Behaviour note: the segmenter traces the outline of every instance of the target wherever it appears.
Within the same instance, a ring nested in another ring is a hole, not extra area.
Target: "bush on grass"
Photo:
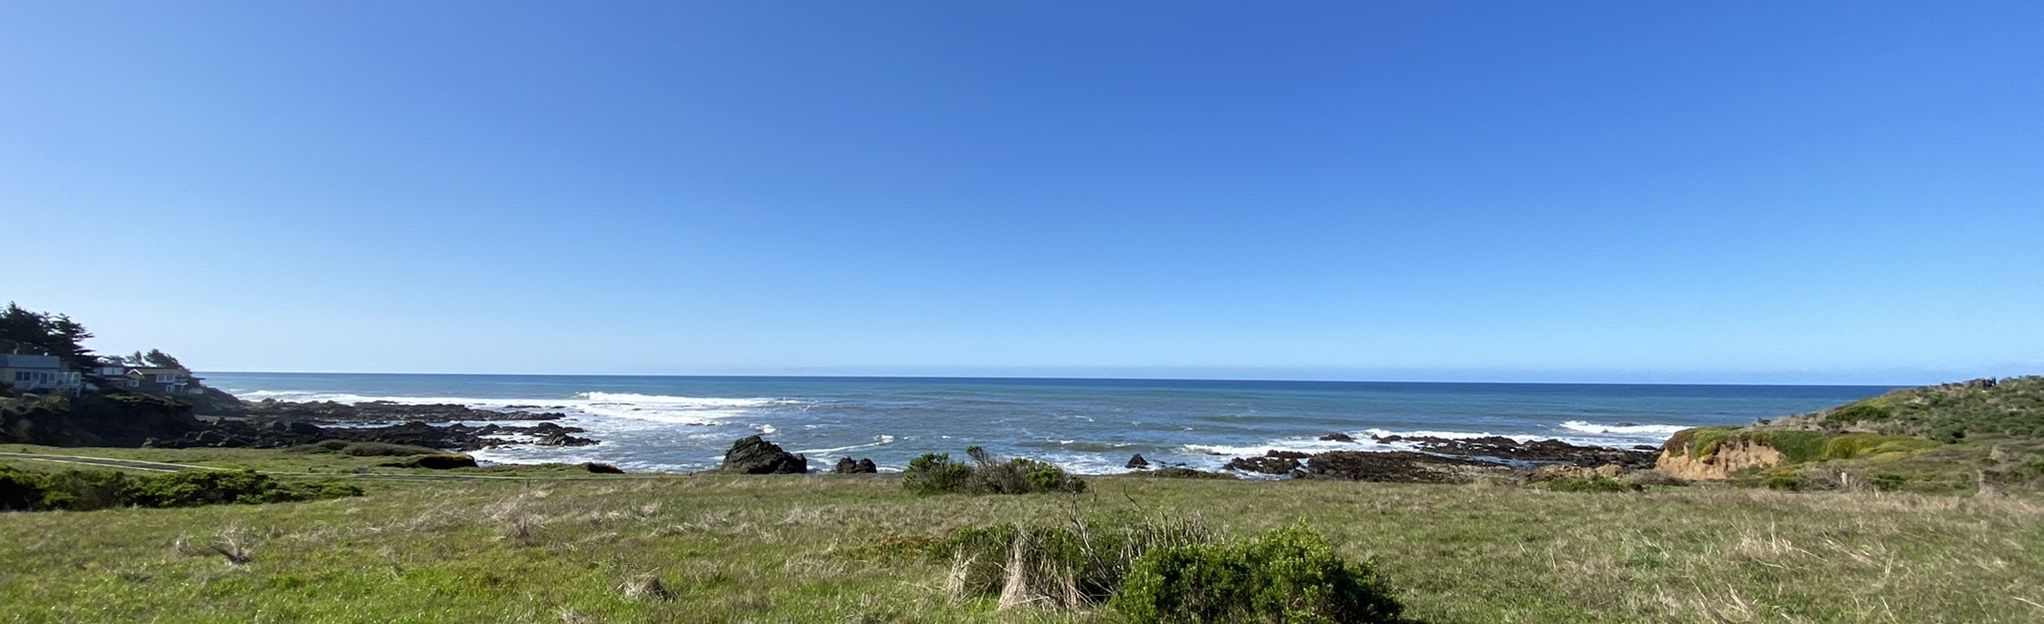
[[[111,470],[70,470],[52,473],[35,473],[0,467],[0,509],[29,511],[50,510],[86,511],[129,506],[161,508],[224,504],[253,504],[312,500],[362,495],[362,489],[354,484],[333,480],[287,483],[253,471],[195,471],[143,476],[135,476]]]
[[[1563,477],[1540,482],[1536,487],[1556,492],[1634,492],[1644,490],[1644,486],[1636,482],[1622,481],[1602,476],[1595,476],[1587,478]]]
[[[951,564],[943,589],[954,598],[966,599],[998,597],[1001,608],[1031,606],[1075,609],[1104,602],[1113,596],[1140,556],[1158,548],[1208,543],[1214,540],[1213,532],[1198,523],[1159,521],[1076,521],[1062,525],[1032,525],[1006,524],[958,528],[928,550],[933,559]]]
[[[315,443],[289,447],[285,451],[296,453],[337,453],[360,457],[373,457],[388,456],[395,457],[417,455],[442,454],[442,450],[426,447],[380,442],[363,442],[331,439]]]
[[[1111,604],[1128,622],[1195,622],[1376,623],[1398,622],[1402,607],[1367,566],[1342,559],[1324,537],[1300,525],[1292,525],[1248,543],[1226,545],[1200,544],[1159,548],[1140,556]]]
[[[443,451],[426,447],[376,442],[354,442],[347,445],[339,451],[350,456],[403,456],[439,454]]]
[[[1053,464],[1024,458],[1001,460],[975,446],[966,449],[973,463],[956,462],[948,454],[928,453],[911,460],[902,477],[903,488],[917,494],[962,493],[973,494],[1020,494],[1050,492],[1080,493],[1085,491],[1086,482]]]
[[[475,468],[480,466],[472,456],[461,454],[452,454],[432,453],[434,454],[418,455],[379,464],[384,467],[417,468],[440,470],[463,468]]]

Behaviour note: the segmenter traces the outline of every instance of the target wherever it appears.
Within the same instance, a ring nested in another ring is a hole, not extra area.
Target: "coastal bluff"
[[[2044,375],[2001,379],[1984,379],[1904,389],[1810,413],[1761,420],[1747,426],[1691,428],[1676,433],[1665,442],[1655,458],[1655,469],[1674,478],[1702,481],[1745,481],[1795,489],[1870,483],[1881,489],[1902,489],[1906,483],[1930,489],[1995,491],[2000,486],[2044,486]]]
[[[1735,440],[1728,444],[1723,444],[1712,453],[1705,455],[1696,455],[1689,452],[1688,445],[1670,445],[1662,449],[1654,464],[1656,469],[1672,477],[1687,480],[1727,480],[1740,471],[1769,469],[1781,465],[1785,457],[1780,451],[1764,443]]]

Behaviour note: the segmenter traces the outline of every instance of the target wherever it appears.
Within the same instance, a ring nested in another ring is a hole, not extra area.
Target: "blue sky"
[[[0,274],[0,297],[86,320],[103,351],[161,347],[209,370],[600,373],[997,374],[1373,379],[1910,383],[2044,371],[2044,8],[2037,2],[1348,3],[352,2],[108,3],[5,2],[0,9],[0,210],[11,269]]]

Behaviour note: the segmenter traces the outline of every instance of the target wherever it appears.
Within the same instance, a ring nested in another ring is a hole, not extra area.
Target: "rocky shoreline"
[[[1409,443],[1419,450],[1375,451],[1331,451],[1314,454],[1273,449],[1260,456],[1231,458],[1220,472],[1203,471],[1177,464],[1155,464],[1137,453],[1127,463],[1128,475],[1182,478],[1236,478],[1239,473],[1280,478],[1416,483],[1468,483],[1482,481],[1524,483],[1566,478],[1575,479],[1615,478],[1653,470],[1658,453],[1656,447],[1615,448],[1575,445],[1556,440],[1520,441],[1500,436],[1456,438],[1375,436],[1376,443]],[[802,474],[816,472],[855,474],[878,472],[871,459],[840,458],[830,470],[811,469],[808,460],[756,435],[737,440],[726,454],[721,466],[708,472],[747,474]]]
[[[1315,454],[1271,449],[1261,456],[1234,457],[1224,466],[1226,470],[1277,477],[1300,478],[1324,478],[1384,482],[1442,483],[1468,483],[1482,480],[1535,481],[1562,476],[1613,476],[1653,469],[1659,448],[1644,445],[1628,449],[1576,445],[1556,440],[1521,441],[1501,436],[1458,438],[1392,435],[1371,437],[1374,442],[1410,444],[1415,450],[1381,451],[1329,451]],[[1326,441],[1351,442],[1355,439],[1339,433],[1322,437]],[[1137,468],[1139,457],[1131,459],[1130,468]]]
[[[585,429],[549,422],[566,417],[559,412],[485,410],[457,404],[409,404],[381,401],[346,404],[335,402],[291,402],[268,399],[256,402],[244,402],[236,414],[211,418],[210,426],[175,438],[147,440],[143,445],[166,448],[217,447],[279,448],[336,440],[396,444],[452,451],[471,451],[512,445],[561,446],[589,446],[599,441],[574,435]],[[492,421],[542,421],[534,425],[500,424]]]
[[[409,404],[386,401],[371,401],[349,404],[331,401],[315,402],[294,402],[266,399],[255,402],[244,402],[239,410],[228,415],[246,418],[290,422],[306,422],[316,424],[336,424],[410,422],[440,423],[470,421],[543,421],[563,419],[566,415],[558,411],[541,411],[549,408],[536,405],[507,407],[504,411],[482,409],[456,404]]]
[[[131,394],[117,394],[66,403],[51,400],[7,415],[9,435],[0,441],[61,446],[120,446],[170,448],[290,448],[332,441],[392,444],[453,452],[468,452],[507,446],[577,447],[598,444],[581,428],[556,423],[566,415],[539,405],[484,409],[455,404],[296,402],[269,400],[242,403],[218,415],[193,417],[191,405],[173,399]],[[1500,436],[1457,438],[1373,435],[1376,444],[1400,444],[1401,450],[1334,450],[1314,454],[1272,449],[1262,455],[1230,458],[1219,472],[1208,472],[1181,465],[1154,464],[1138,455],[1128,461],[1129,474],[1158,476],[1255,477],[1430,483],[1465,483],[1489,480],[1528,482],[1563,476],[1612,477],[1653,469],[1659,448],[1643,446],[1627,449],[1575,445],[1557,440],[1522,441]],[[807,460],[754,436],[738,442],[720,470],[752,474],[812,472]],[[870,459],[844,458],[815,472],[870,475],[879,469]],[[1330,434],[1322,441],[1364,443],[1344,434]]]
[[[330,440],[392,444],[448,451],[471,451],[511,445],[582,446],[597,444],[596,440],[579,436],[585,430],[552,422],[565,416],[538,408],[498,411],[447,404],[413,405],[379,402],[350,405],[329,402],[299,403],[276,401],[246,402],[212,410],[214,415],[196,416],[190,403],[167,397],[135,393],[108,393],[70,399],[59,397],[30,397],[11,399],[13,405],[0,417],[0,442],[48,445],[177,448],[284,448],[316,444]]]

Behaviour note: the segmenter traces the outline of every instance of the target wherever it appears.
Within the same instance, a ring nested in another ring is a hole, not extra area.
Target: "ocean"
[[[925,452],[948,452],[960,457],[967,446],[979,445],[996,454],[1037,458],[1088,474],[1120,472],[1131,455],[1198,468],[1217,468],[1230,457],[1282,450],[1398,450],[1404,446],[1370,441],[1370,435],[1503,436],[1622,447],[1660,443],[1675,431],[1691,426],[1736,424],[1828,407],[1885,392],[1886,386],[1812,386],[1347,382],[1079,379],[1036,379],[208,373],[206,383],[246,399],[459,403],[481,408],[532,406],[568,414],[560,423],[585,428],[600,445],[561,448],[512,446],[476,452],[480,460],[507,463],[600,461],[632,470],[692,471],[715,467],[736,438],[758,433],[826,470],[839,457],[872,458],[886,472]],[[1320,436],[1340,432],[1356,437],[1357,442],[1321,441]]]

